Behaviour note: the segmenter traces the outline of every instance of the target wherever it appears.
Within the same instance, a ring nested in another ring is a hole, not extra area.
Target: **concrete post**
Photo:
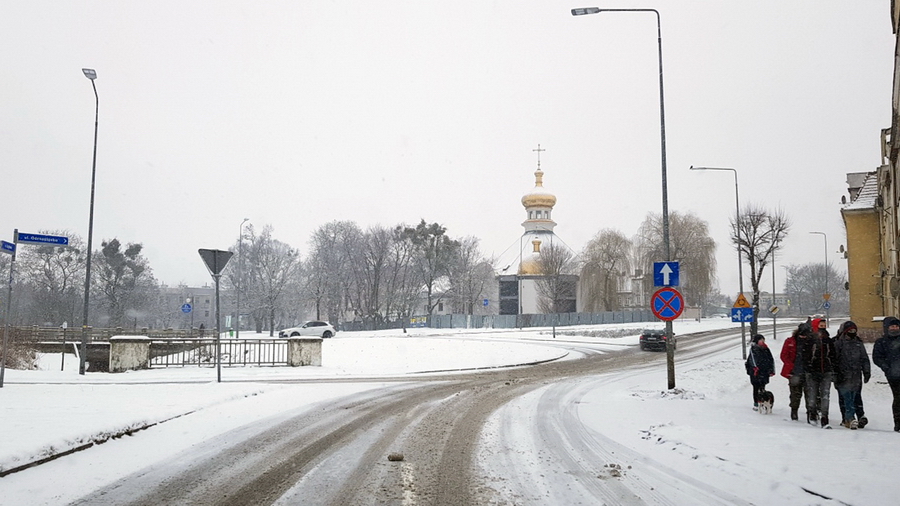
[[[146,336],[114,336],[109,339],[110,348],[109,363],[109,372],[122,372],[130,370],[149,369],[150,355],[150,339]]]
[[[294,337],[288,339],[288,364],[293,367],[302,366],[322,366],[322,338],[310,337]]]

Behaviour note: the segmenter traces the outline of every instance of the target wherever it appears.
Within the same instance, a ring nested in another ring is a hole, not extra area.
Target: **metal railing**
[[[179,330],[171,329],[125,328],[96,328],[90,327],[88,331],[88,339],[92,342],[107,342],[111,336],[136,335],[144,336],[154,339],[179,339],[202,338],[204,331],[207,336],[214,335],[213,331],[208,330],[202,331],[198,329],[183,329]],[[80,327],[64,329],[57,327],[23,326],[10,327],[11,334],[10,338],[20,342],[55,342],[64,340],[68,342],[81,340],[82,331]]]
[[[204,339],[150,339],[150,368],[180,367],[189,366],[212,367],[216,366],[216,340],[211,338]],[[221,366],[288,366],[288,341],[284,339],[221,339],[220,345]]]

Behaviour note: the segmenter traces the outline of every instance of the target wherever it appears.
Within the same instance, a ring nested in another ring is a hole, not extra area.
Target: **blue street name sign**
[[[16,247],[15,249],[15,244],[4,241],[0,241],[0,250],[4,253],[11,254],[15,253]]]
[[[181,306],[181,309],[184,314],[191,313],[192,309],[192,308],[191,304],[187,303],[186,303]]]
[[[732,308],[732,322],[739,323],[750,323],[754,321],[753,308]]]
[[[654,262],[653,270],[654,278],[654,285],[663,287],[670,286],[679,286],[679,262],[673,261],[669,262]]]
[[[486,307],[489,305],[489,299],[485,298],[484,300],[483,298],[483,306]]]
[[[18,243],[35,244],[44,245],[48,244],[59,245],[68,245],[68,237],[60,236],[56,236],[22,233],[18,233],[17,240]]]

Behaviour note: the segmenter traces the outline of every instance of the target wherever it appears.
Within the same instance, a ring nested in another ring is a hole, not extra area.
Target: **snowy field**
[[[81,447],[94,446],[42,465],[0,478],[0,504],[66,504],[90,490],[228,430],[344,395],[386,386],[378,377],[409,376],[412,382],[417,372],[461,370],[508,366],[575,357],[561,343],[587,344],[611,350],[637,346],[640,324],[558,328],[554,340],[549,329],[489,330],[409,329],[405,336],[399,331],[341,333],[323,343],[323,367],[281,368],[222,368],[223,383],[217,383],[215,368],[190,368],[141,371],[117,374],[91,373],[79,377],[74,359],[60,372],[60,355],[43,356],[42,371],[6,371],[6,384],[0,392],[0,472]],[[596,438],[607,438],[626,474],[628,465],[645,465],[680,471],[682,481],[713,484],[734,494],[735,504],[896,504],[891,485],[899,469],[900,435],[892,432],[891,393],[877,367],[863,391],[869,426],[853,432],[837,425],[840,417],[833,388],[830,414],[836,428],[825,430],[789,420],[787,380],[776,375],[769,386],[777,398],[773,415],[761,415],[751,410],[751,389],[743,367],[738,326],[725,319],[674,323],[677,335],[723,327],[737,329],[734,347],[702,358],[676,358],[676,390],[667,391],[664,353],[652,367],[599,376],[570,392],[580,419]],[[482,437],[486,455],[509,443],[527,452],[532,442],[507,434],[501,439],[489,425]],[[122,439],[136,446],[135,458],[112,463],[104,460],[104,450]],[[780,346],[793,326],[779,323],[779,340],[768,339],[780,371]],[[566,480],[565,470],[552,470],[535,458],[533,469],[521,469],[522,474],[557,472]],[[103,461],[103,468],[86,480],[69,471],[94,466]],[[530,403],[540,390],[511,403],[503,410]],[[502,464],[485,459],[478,464],[489,469]],[[352,377],[365,378],[364,383],[332,381]],[[690,498],[672,498],[675,504],[691,504]],[[155,436],[166,426],[164,441]],[[302,379],[303,383],[267,382]],[[597,337],[598,331],[610,331],[608,337]],[[47,477],[52,472],[53,486],[47,486]],[[242,337],[266,337],[243,332]]]

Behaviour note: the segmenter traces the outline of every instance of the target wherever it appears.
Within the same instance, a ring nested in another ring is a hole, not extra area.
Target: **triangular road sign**
[[[199,249],[198,252],[213,276],[218,276],[224,269],[229,260],[233,256],[233,252],[227,251],[203,249]]]
[[[750,308],[752,307],[750,303],[749,303],[743,293],[741,293],[738,297],[733,306],[735,308]]]

